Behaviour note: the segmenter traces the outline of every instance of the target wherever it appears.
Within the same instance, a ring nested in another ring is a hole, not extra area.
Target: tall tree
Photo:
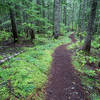
[[[74,24],[74,5],[75,5],[73,1],[72,8],[72,32],[73,30],[74,25],[73,27]]]
[[[42,13],[44,19],[45,17],[45,2],[46,1],[42,0],[42,10],[43,8]]]
[[[67,6],[67,0],[64,0],[64,23],[66,27],[67,23],[67,8],[66,10]]]
[[[82,7],[82,12],[81,16],[82,14],[81,21],[81,30],[82,32],[85,31],[85,18],[86,14],[85,16],[86,12],[86,1],[88,0],[83,0]]]
[[[53,34],[55,39],[57,39],[59,36],[60,32],[60,28],[61,14],[61,6],[60,2],[61,4],[60,0],[54,0],[54,33]]]
[[[87,34],[83,48],[84,51],[89,52],[90,52],[91,46],[91,42],[93,34],[93,28],[96,15],[97,1],[98,0],[91,0],[91,9],[89,21],[88,23]]]
[[[12,7],[9,8],[10,14],[11,23],[12,27],[12,30],[14,41],[15,44],[18,40],[18,37],[17,32],[18,34],[17,28],[15,16],[15,13],[13,9],[12,8]]]
[[[37,12],[38,10],[37,14],[39,18],[41,14],[41,1],[39,0],[36,1],[37,5]],[[36,25],[38,26],[37,34],[38,32],[40,35],[41,30],[40,29],[40,24],[41,24],[38,18]]]

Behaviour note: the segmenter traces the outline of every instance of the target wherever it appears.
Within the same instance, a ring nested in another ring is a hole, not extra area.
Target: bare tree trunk
[[[53,34],[55,39],[57,39],[60,33],[60,28],[61,14],[61,7],[60,0],[54,0],[54,33]]]
[[[41,1],[42,0],[38,0],[36,1],[38,6],[38,7],[37,11],[38,9],[38,13],[37,13],[39,17],[41,13],[41,7],[40,9]],[[40,34],[41,32],[40,27],[41,23],[38,19],[36,23],[36,24],[39,28],[38,27],[37,33]]]
[[[98,0],[92,0],[91,10],[90,15],[89,22],[88,23],[87,34],[83,48],[84,51],[89,52],[90,52],[91,47],[91,43],[93,32],[93,28],[96,15],[97,1]]]
[[[35,34],[33,29],[30,29],[30,31],[31,41],[32,43],[35,38]]]
[[[65,27],[67,24],[67,20],[66,9],[67,11],[66,6],[66,0],[63,2],[65,2],[64,9],[64,21]]]
[[[45,2],[46,1],[42,0],[43,11],[42,12],[43,18],[45,18]]]
[[[14,38],[14,42],[15,44],[18,40],[18,37],[17,32],[18,34],[17,28],[15,16],[15,14],[12,8],[9,9],[10,13],[10,16],[12,28],[13,38]]]
[[[80,4],[79,9],[78,22],[78,32],[80,32],[81,26],[81,0],[79,2]]]
[[[75,5],[73,1],[73,5],[72,8],[73,6],[72,11],[72,32],[74,29],[74,5]]]
[[[50,2],[49,0],[47,6],[48,4],[48,19],[50,22]]]
[[[83,0],[82,11],[81,24],[81,31],[84,32],[85,30],[85,17],[86,5],[86,1],[88,0]]]

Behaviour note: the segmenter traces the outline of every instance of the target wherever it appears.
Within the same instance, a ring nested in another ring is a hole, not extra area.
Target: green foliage
[[[4,59],[2,58],[4,57],[0,55],[0,60]]]
[[[87,60],[89,60],[89,63],[96,63],[97,59],[96,57],[89,56]]]
[[[38,88],[42,88],[47,79],[47,77],[46,73],[48,73],[48,70],[50,66],[51,60],[51,53],[47,50],[41,50],[41,49],[40,47],[38,52],[38,48],[30,48],[28,49],[27,47],[27,51],[24,53],[15,58],[11,59],[8,63],[6,63],[2,66],[6,66],[9,67],[3,70],[1,67],[0,77],[2,78],[2,81],[6,82],[7,80],[11,80],[11,85],[13,88],[16,95],[18,96],[18,94],[19,94],[24,97],[31,95],[29,94],[34,94],[35,92]],[[3,94],[5,91],[2,86],[1,91],[1,98],[6,97]]]
[[[94,84],[95,80],[93,78],[89,78],[86,76],[81,76],[81,80],[83,85],[88,87],[89,89],[93,89]]]
[[[13,100],[15,99],[15,95],[21,99],[26,100],[27,97],[31,95],[33,95],[33,99],[40,100],[44,100],[44,95],[42,91],[43,91],[44,86],[48,79],[48,77],[47,76],[51,65],[52,59],[51,53],[52,54],[54,49],[59,45],[70,42],[70,39],[67,38],[69,34],[68,32],[66,36],[65,34],[64,36],[59,38],[59,40],[56,40],[52,38],[48,39],[47,37],[49,36],[45,35],[45,36],[36,35],[36,39],[39,39],[36,41],[35,39],[35,43],[36,42],[34,47],[27,48],[27,47],[24,48],[25,52],[21,54],[14,58],[13,58],[5,63],[1,66],[0,67],[0,96],[1,100],[5,100],[6,99],[10,96],[11,99]],[[8,82],[10,79],[10,83],[11,91],[10,88],[8,86]],[[36,96],[37,92],[39,93],[39,96]],[[44,42],[46,43],[41,45],[41,43],[44,43]],[[39,90],[41,91],[38,91]]]
[[[94,41],[92,44],[94,48],[99,48],[100,46],[100,44],[97,43],[97,41]]]
[[[73,48],[77,49],[83,46],[84,42],[84,40],[80,41],[76,38],[77,42],[76,40],[76,43],[74,43],[68,46],[67,48],[70,49],[75,49]]]
[[[77,36],[78,37],[81,39],[82,39],[86,37],[86,32],[84,31],[85,32],[81,32],[79,33],[78,31]]]
[[[4,31],[0,31],[0,41],[7,40],[10,38],[11,38],[11,33],[9,32]]]
[[[88,78],[87,76],[83,76],[82,78],[81,76],[82,82],[83,85],[88,87],[87,90],[90,91],[90,96],[88,96],[92,99],[90,100],[99,100],[100,99],[100,95],[99,94],[93,87],[97,86],[97,80],[96,80],[92,78]],[[97,87],[100,87],[100,83],[99,86]],[[95,85],[95,83],[96,83],[96,84]]]
[[[81,65],[81,67],[85,67],[84,66],[86,63],[86,58],[84,54],[85,54],[82,50],[78,52],[76,52],[76,60],[78,60]]]
[[[66,33],[67,28],[63,23],[59,26],[62,26],[60,28],[60,32],[64,34]]]
[[[93,70],[85,69],[84,72],[86,74],[89,76],[96,76],[97,75],[95,71]]]
[[[98,94],[94,93],[89,96],[91,96],[91,100],[100,100],[100,96]]]
[[[95,49],[99,49],[100,47],[100,43],[99,45],[100,41],[100,36],[99,35],[95,35],[94,38],[94,42],[93,40],[92,45]]]
[[[78,41],[77,42],[73,44],[68,47],[69,49],[73,49],[75,51],[76,49],[75,55],[71,58],[73,58],[73,62],[72,62],[74,65],[76,70],[78,70],[81,74],[82,72],[81,78],[82,84],[86,87],[85,89],[90,92],[90,96],[91,100],[99,100],[100,95],[99,94],[97,90],[96,91],[96,87],[98,89],[100,89],[99,86],[100,88],[100,82],[98,78],[96,80],[96,77],[99,77],[100,72],[100,68],[98,68],[98,63],[100,60],[98,55],[99,53],[99,45],[98,45],[100,38],[99,40],[99,36],[95,35],[94,37],[95,37],[93,42],[92,43],[91,53],[89,54],[88,54],[80,49],[79,51],[79,48],[83,46],[84,41],[82,40],[83,41],[79,41],[79,37],[78,39],[76,35],[76,37]],[[80,34],[79,32],[80,36],[85,37],[85,32],[84,35],[81,33]]]
[[[67,29],[69,29],[73,31],[76,31],[77,27],[77,25],[74,21],[73,24],[71,22],[69,26],[67,26]]]

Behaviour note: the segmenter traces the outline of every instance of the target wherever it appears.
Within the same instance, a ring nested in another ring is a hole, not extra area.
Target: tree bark
[[[17,32],[18,34],[17,28],[15,16],[14,10],[11,8],[9,9],[10,13],[10,16],[12,28],[13,38],[14,38],[14,42],[15,44],[18,40],[18,37]]]
[[[57,39],[59,36],[60,32],[60,28],[61,14],[61,7],[60,0],[54,0],[54,33],[53,34],[55,39]]]
[[[42,13],[44,19],[45,17],[45,2],[46,1],[42,0],[42,5],[43,9]]]
[[[35,34],[33,29],[30,29],[30,31],[31,41],[32,43],[35,38]]]
[[[41,7],[40,9],[41,1],[39,0],[36,1],[38,7],[37,11],[39,12],[37,13],[39,17],[41,13]],[[40,27],[41,23],[39,19],[38,19],[36,23],[36,24],[38,27],[37,33],[40,34],[41,32]]]
[[[78,21],[78,32],[80,32],[81,26],[81,8],[82,10],[81,4],[81,0],[79,0],[80,6],[79,4],[79,8]]]
[[[66,6],[66,0],[63,2],[65,3],[64,8],[64,21],[65,27],[67,24],[67,20],[66,9],[67,11]]]
[[[85,30],[85,17],[86,5],[86,1],[88,0],[83,0],[82,8],[82,12],[81,23],[81,31],[84,32]]]
[[[73,1],[72,8],[72,32],[74,29],[74,7],[75,5]]]
[[[98,0],[92,0],[91,10],[90,15],[89,22],[88,23],[87,34],[83,48],[84,51],[89,52],[90,52],[91,46],[91,42],[93,34],[93,28],[96,15],[97,1]]]

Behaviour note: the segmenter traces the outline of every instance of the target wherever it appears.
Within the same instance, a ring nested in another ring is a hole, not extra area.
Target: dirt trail
[[[57,48],[56,49],[53,55],[53,59],[51,71],[49,76],[49,80],[47,86],[46,93],[47,91],[46,100],[89,100],[86,97],[86,95],[81,85],[80,80],[75,73],[75,70],[72,64],[71,63],[71,56],[72,52],[71,50],[67,50],[66,47],[68,45],[70,44],[68,44],[66,45],[62,45]],[[70,38],[72,39],[72,43],[73,42],[77,41],[74,39],[74,35],[72,35],[74,34],[70,35]]]

